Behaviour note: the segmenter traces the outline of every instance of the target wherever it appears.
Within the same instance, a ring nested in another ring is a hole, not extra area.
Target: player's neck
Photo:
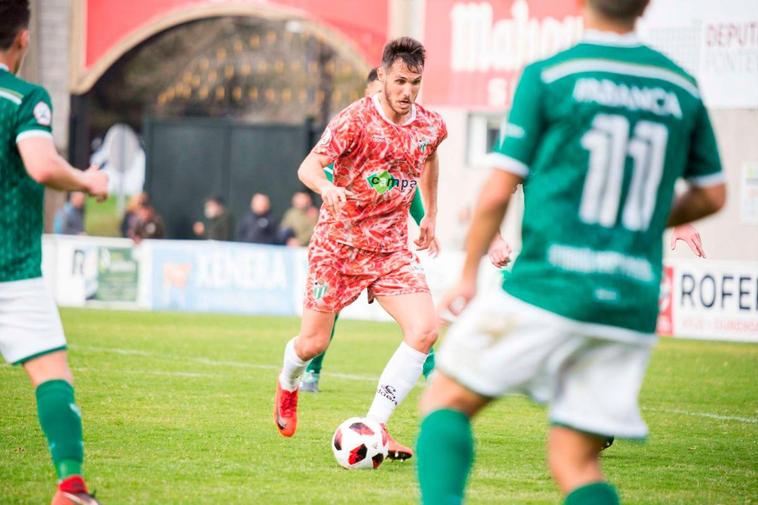
[[[599,15],[590,9],[585,9],[583,17],[584,27],[585,30],[594,30],[604,32],[609,32],[621,35],[632,33],[635,31],[635,21],[627,23],[609,19]]]
[[[4,69],[14,74],[14,69],[16,65],[16,61],[9,52],[0,52],[0,68]]]

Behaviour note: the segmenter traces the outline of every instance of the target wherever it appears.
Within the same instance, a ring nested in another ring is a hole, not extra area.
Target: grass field
[[[75,310],[62,311],[70,345],[70,360],[76,376],[76,394],[85,419],[86,474],[105,504],[248,504],[417,503],[417,490],[413,463],[387,463],[375,472],[344,471],[334,463],[328,442],[335,426],[349,416],[364,414],[372,398],[376,378],[399,341],[399,332],[393,325],[341,321],[333,348],[326,360],[321,394],[302,397],[299,430],[294,439],[282,439],[270,420],[274,383],[284,343],[297,331],[297,319]],[[618,442],[605,454],[605,471],[618,486],[626,504],[756,504],[758,495],[758,346],[666,340],[656,349],[642,395],[643,412],[653,434],[647,444]],[[477,465],[471,482],[468,504],[559,504],[559,496],[547,474],[543,461],[546,422],[544,411],[521,398],[508,398],[484,413],[477,421]],[[33,393],[20,369],[0,365],[0,504],[48,504],[53,491],[53,473],[36,417]],[[420,386],[397,412],[390,425],[397,439],[412,444],[419,420],[416,408]]]

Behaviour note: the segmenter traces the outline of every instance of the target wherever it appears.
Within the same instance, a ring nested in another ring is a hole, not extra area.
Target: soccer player
[[[283,436],[292,437],[296,429],[299,380],[309,361],[327,348],[336,313],[353,302],[365,288],[400,325],[405,337],[382,373],[368,416],[385,427],[395,408],[408,394],[420,376],[428,354],[437,337],[437,324],[433,302],[418,258],[408,247],[407,216],[417,185],[424,200],[426,214],[420,224],[420,234],[415,243],[419,251],[434,245],[437,205],[438,147],[448,133],[441,117],[414,103],[420,88],[425,57],[424,47],[412,38],[403,37],[386,44],[378,74],[384,88],[380,93],[357,101],[339,113],[325,130],[320,140],[300,166],[298,174],[301,181],[323,198],[319,221],[309,248],[309,267],[300,333],[286,345],[282,369],[277,381],[274,417],[278,429]],[[406,459],[412,457],[412,450],[399,444],[388,434],[391,459]],[[323,168],[334,162],[334,183],[327,179]]]
[[[303,375],[300,385],[300,391],[307,392],[318,392],[320,375],[323,366],[323,362],[326,352],[323,352],[311,360]],[[382,84],[378,78],[377,68],[372,68],[368,75],[364,92],[364,97],[371,97],[382,90]],[[423,202],[419,191],[415,191],[413,197],[409,212],[414,221],[419,225],[424,216],[424,211]],[[422,373],[425,378],[430,374],[434,367],[434,350],[431,348],[422,368]],[[333,183],[333,163],[324,168],[327,179]],[[435,239],[429,247],[429,254],[436,255],[439,249]],[[335,320],[330,336],[330,343],[333,338],[336,328],[336,323],[339,316],[337,313]]]
[[[41,237],[43,226],[44,185],[62,191],[82,191],[101,199],[107,196],[107,175],[93,167],[86,171],[75,170],[57,154],[51,135],[52,115],[50,97],[44,89],[15,76],[29,45],[29,0],[0,0],[0,209],[0,352],[6,361],[23,366],[35,390],[39,422],[46,437],[58,479],[58,489],[52,501],[53,505],[94,505],[98,503],[89,493],[82,477],[83,450],[82,423],[79,409],[75,403],[72,375],[67,362],[66,343],[58,312],[41,276]]]
[[[706,109],[694,79],[662,54],[640,43],[634,32],[635,22],[647,6],[648,0],[587,0],[583,5],[585,37],[579,44],[550,58],[528,65],[521,76],[504,136],[493,158],[494,169],[480,193],[469,236],[462,279],[442,300],[440,307],[460,315],[439,350],[437,371],[421,401],[424,416],[418,440],[418,470],[423,504],[461,503],[474,456],[470,419],[491,401],[510,392],[521,391],[550,404],[549,467],[568,505],[618,505],[617,491],[602,475],[598,455],[608,436],[643,440],[649,432],[639,413],[638,396],[655,337],[663,249],[662,236],[665,228],[691,222],[718,211],[725,203],[725,187],[716,143]],[[501,221],[514,186],[524,180],[523,248],[501,293],[478,299],[461,315],[461,311],[475,295],[478,263]],[[681,177],[689,182],[687,191],[675,198],[673,185]]]

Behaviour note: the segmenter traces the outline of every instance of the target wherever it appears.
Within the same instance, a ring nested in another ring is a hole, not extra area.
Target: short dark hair
[[[378,78],[377,68],[375,67],[370,70],[367,76],[366,80],[367,84],[375,81],[379,79]]]
[[[632,21],[641,16],[645,8],[648,4],[650,0],[588,0],[589,6],[594,10],[603,16],[613,20],[628,22]]]
[[[426,53],[422,44],[416,40],[410,37],[401,37],[388,43],[384,48],[382,60],[382,64],[385,69],[389,69],[394,64],[397,59],[401,59],[410,70],[414,71],[418,71],[422,70],[424,66]]]
[[[0,51],[4,51],[10,48],[19,32],[28,27],[30,19],[30,9],[28,0],[0,0]]]

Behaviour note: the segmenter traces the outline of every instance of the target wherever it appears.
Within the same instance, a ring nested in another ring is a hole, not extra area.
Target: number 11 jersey
[[[724,182],[715,137],[699,90],[693,78],[664,55],[640,43],[633,34],[623,35],[587,31],[582,42],[552,57],[525,67],[501,141],[491,156],[493,166],[524,176],[525,208],[523,222],[523,248],[504,287],[509,294],[538,307],[579,322],[603,325],[597,336],[625,340],[652,337],[655,330],[662,265],[662,237],[672,205],[675,182],[681,177],[701,187]]]

